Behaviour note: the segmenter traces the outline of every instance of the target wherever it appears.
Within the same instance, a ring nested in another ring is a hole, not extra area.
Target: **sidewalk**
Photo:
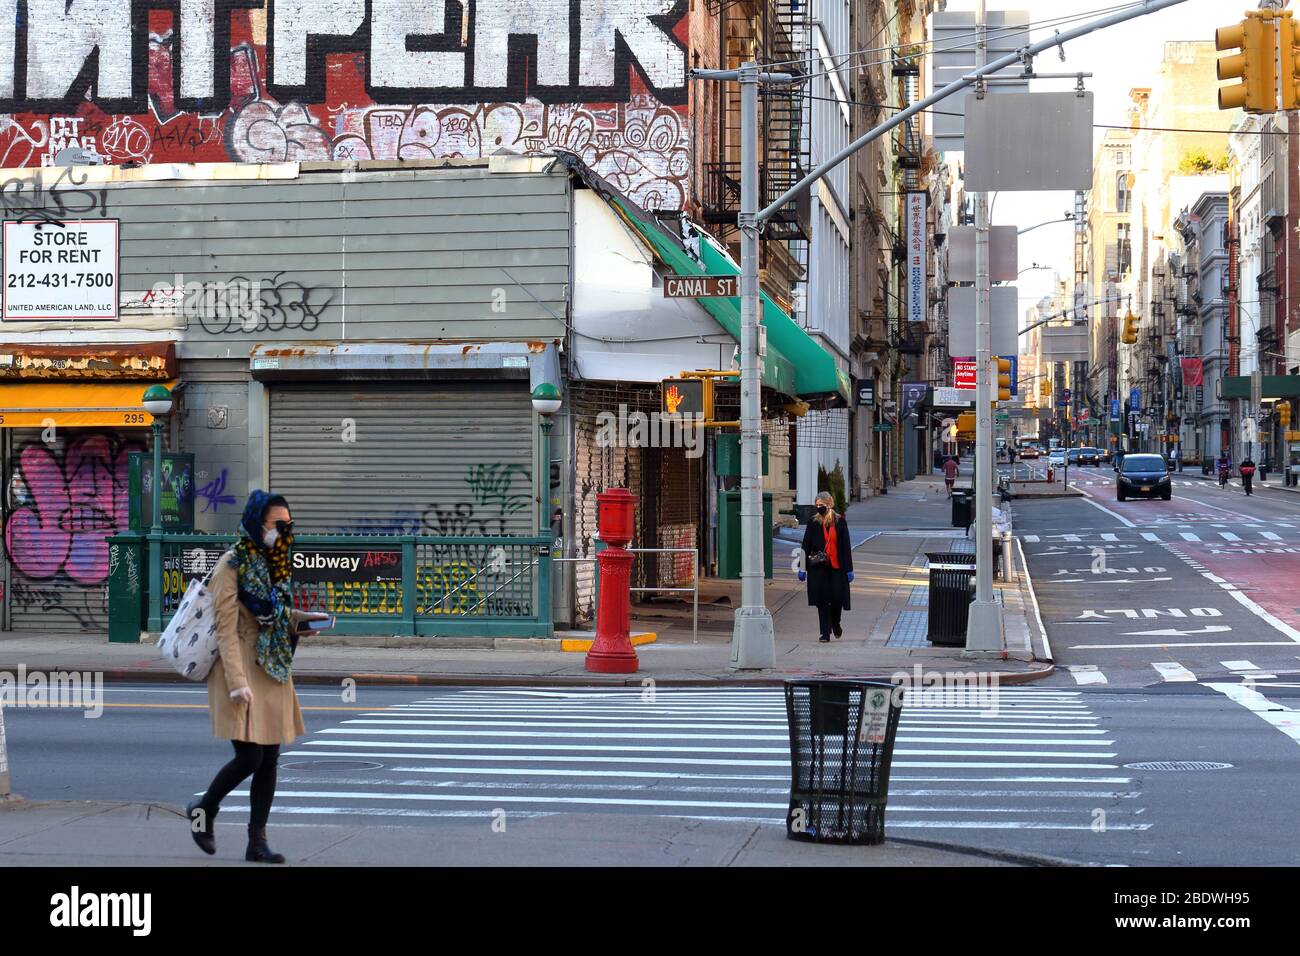
[[[1015,866],[1057,862],[1015,855],[967,852],[891,840],[880,846],[817,845],[787,839],[783,826],[735,822],[686,820],[629,814],[563,814],[540,817],[505,817],[506,832],[493,832],[491,817],[441,819],[435,829],[395,825],[290,824],[273,821],[269,831],[271,845],[288,858],[287,866],[499,866],[522,867],[579,866]],[[192,842],[181,809],[156,804],[0,801],[0,868],[25,866],[114,867],[137,866],[260,866],[244,862],[245,824],[216,820],[217,854],[207,857]]]
[[[997,595],[1006,608],[1006,658],[971,660],[958,648],[931,647],[925,639],[925,551],[971,550],[974,543],[950,526],[950,506],[939,476],[901,483],[888,494],[851,505],[847,517],[855,545],[856,578],[852,586],[853,608],[844,614],[844,638],[820,645],[816,609],[807,605],[805,588],[790,569],[789,545],[802,539],[802,529],[782,530],[774,559],[774,577],[765,588],[776,631],[776,668],[763,672],[735,672],[729,666],[733,615],[739,596],[738,582],[709,581],[702,589],[720,602],[701,605],[698,643],[692,643],[690,607],[637,606],[632,631],[654,632],[657,641],[636,648],[641,668],[629,676],[588,674],[584,654],[540,649],[528,642],[478,640],[468,647],[448,639],[336,637],[319,644],[305,637],[295,659],[295,682],[336,684],[347,677],[363,682],[432,685],[488,684],[639,685],[647,678],[665,686],[701,684],[778,685],[789,679],[824,677],[884,677],[919,666],[934,670],[995,672],[1004,684],[1037,679],[1051,673],[1026,576],[1013,547],[1015,571],[1010,582],[996,581]],[[179,680],[150,644],[110,644],[98,634],[47,635],[0,633],[0,670],[103,672],[106,680]]]

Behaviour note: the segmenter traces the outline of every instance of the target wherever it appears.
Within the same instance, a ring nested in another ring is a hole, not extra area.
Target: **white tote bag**
[[[181,676],[194,681],[204,681],[219,653],[216,619],[213,598],[207,584],[216,569],[216,564],[201,581],[196,578],[190,582],[177,610],[158,642],[159,652]]]

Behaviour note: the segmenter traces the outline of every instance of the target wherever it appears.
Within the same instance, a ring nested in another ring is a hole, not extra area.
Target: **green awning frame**
[[[763,308],[762,323],[767,327],[767,353],[763,361],[762,383],[784,394],[804,399],[838,397],[847,404],[851,402],[851,382],[829,353],[819,345],[787,314],[764,293],[760,292]],[[680,276],[738,276],[740,270],[708,236],[700,235],[700,256],[703,264],[697,263],[682,247],[655,228],[641,221],[638,211],[614,197],[612,201],[668,267]],[[740,298],[709,298],[697,300],[738,343],[741,335]]]
[[[1277,398],[1300,398],[1300,376],[1292,375],[1263,375],[1261,379],[1261,399]],[[1221,380],[1221,399],[1251,399],[1251,375],[1239,375],[1237,376],[1224,376]]]

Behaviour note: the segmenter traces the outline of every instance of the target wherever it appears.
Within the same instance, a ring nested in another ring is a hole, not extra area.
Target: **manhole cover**
[[[1230,769],[1234,766],[1228,763],[1208,761],[1149,761],[1128,764],[1124,765],[1126,769],[1160,771],[1201,771]]]
[[[281,763],[279,766],[285,769],[304,771],[357,771],[382,769],[383,764],[366,761],[328,760],[310,760]]]

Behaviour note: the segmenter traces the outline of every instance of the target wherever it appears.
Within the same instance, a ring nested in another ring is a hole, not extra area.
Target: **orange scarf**
[[[831,567],[838,570],[840,566],[838,555],[837,529],[838,517],[836,521],[824,526],[825,550]]]

